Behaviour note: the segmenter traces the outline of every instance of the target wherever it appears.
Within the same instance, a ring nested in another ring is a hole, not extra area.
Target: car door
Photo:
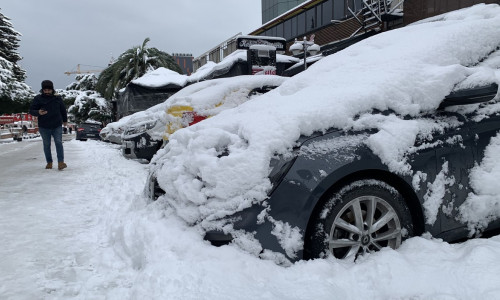
[[[498,106],[498,103],[485,103],[481,110],[477,111],[469,116],[471,131],[474,137],[474,152],[473,154],[475,163],[479,166],[481,166],[485,157],[485,151],[490,144],[493,138],[500,135],[500,113],[492,113],[485,116],[484,111],[495,111],[495,106]],[[491,221],[489,225],[493,227],[498,227],[500,224],[500,219]],[[486,199],[481,197],[473,198],[477,201]],[[476,191],[471,188],[471,192],[477,194],[481,191]],[[493,206],[490,211],[494,211]],[[484,185],[488,183],[479,183]],[[492,106],[491,109],[487,107]]]
[[[438,178],[441,173],[441,185],[446,192],[443,197],[440,210],[441,232],[445,235],[459,237],[464,234],[465,230],[457,230],[453,233],[448,231],[456,229],[464,229],[466,225],[464,221],[460,221],[459,215],[461,207],[473,191],[470,185],[470,177],[472,168],[482,160],[486,146],[490,143],[491,138],[496,135],[499,127],[499,120],[498,115],[492,114],[495,110],[495,103],[490,103],[497,93],[499,87],[495,82],[488,85],[481,85],[466,89],[454,91],[444,99],[438,111],[449,115],[454,114],[463,125],[455,126],[444,135],[439,138],[443,141],[449,141],[436,149],[438,164]],[[443,165],[440,172],[439,168],[440,162]]]
[[[432,207],[437,210],[437,215],[435,222],[440,225],[440,232],[445,233],[448,231],[463,227],[463,225],[457,221],[458,208],[465,200],[470,191],[469,184],[469,174],[471,169],[474,165],[474,137],[471,133],[467,120],[463,115],[457,113],[441,111],[439,114],[453,122],[458,121],[462,125],[448,128],[444,133],[434,136],[435,140],[441,143],[435,148],[436,154],[436,173],[433,181],[429,183],[429,187],[425,199],[430,203],[428,207]],[[427,214],[435,213],[436,211],[426,211]],[[427,215],[426,220],[430,220]]]

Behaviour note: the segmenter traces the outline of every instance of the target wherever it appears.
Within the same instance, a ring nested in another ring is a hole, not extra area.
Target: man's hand
[[[40,115],[43,115],[47,114],[47,111],[42,109],[38,109],[40,110],[38,111]]]

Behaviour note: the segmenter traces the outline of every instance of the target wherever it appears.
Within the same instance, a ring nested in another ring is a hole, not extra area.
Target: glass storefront
[[[276,25],[262,33],[260,35],[282,37],[288,40],[301,37],[307,33],[318,29],[322,27],[330,25],[332,20],[342,20],[351,16],[348,7],[355,12],[359,11],[362,7],[362,0],[326,0],[291,18],[283,22]],[[278,0],[268,1],[263,1],[263,15],[264,13],[264,2],[268,5],[275,3],[277,6],[279,2]],[[305,1],[290,1],[293,2],[299,2],[298,4]],[[271,9],[274,6],[268,6],[267,9]]]

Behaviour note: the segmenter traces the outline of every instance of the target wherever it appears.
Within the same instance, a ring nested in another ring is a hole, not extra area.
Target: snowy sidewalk
[[[46,170],[41,140],[1,145],[0,158],[2,165],[0,172],[1,183],[0,190],[0,230],[3,245],[0,249],[0,299],[47,299],[78,295],[86,281],[95,272],[93,264],[106,245],[106,241],[102,241],[102,221],[108,212],[105,210],[107,202],[121,197],[140,193],[144,186],[145,166],[133,161],[126,161],[119,153],[118,149],[92,141],[85,143],[73,140],[64,143],[66,161],[69,167],[61,172],[56,169]],[[135,174],[135,182],[130,181],[124,182],[116,174]]]

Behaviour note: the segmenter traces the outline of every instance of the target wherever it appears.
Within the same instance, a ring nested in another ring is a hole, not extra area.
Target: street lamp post
[[[307,68],[306,58],[308,53],[311,55],[315,55],[320,52],[320,48],[319,45],[315,44],[314,41],[314,35],[311,35],[309,42],[306,38],[306,36],[304,36],[303,41],[298,41],[295,39],[295,43],[291,45],[289,49],[293,54],[294,55],[298,55],[302,53],[304,53],[304,70],[308,69]]]

